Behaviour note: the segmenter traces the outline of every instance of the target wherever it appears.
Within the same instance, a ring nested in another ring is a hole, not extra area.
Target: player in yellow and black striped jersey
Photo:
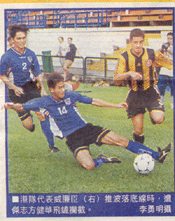
[[[173,61],[159,52],[152,49],[146,48],[143,47],[144,39],[144,32],[139,29],[133,29],[130,34],[131,49],[126,51],[119,56],[119,60],[116,69],[114,73],[114,83],[117,85],[121,84],[121,81],[126,80],[130,88],[126,101],[128,105],[128,118],[131,118],[133,124],[134,130],[133,137],[135,141],[142,143],[144,142],[143,127],[143,121],[145,110],[146,108],[149,112],[152,124],[161,124],[164,119],[164,108],[160,101],[160,95],[156,85],[158,77],[155,73],[155,67],[164,67],[171,70],[173,69]]]

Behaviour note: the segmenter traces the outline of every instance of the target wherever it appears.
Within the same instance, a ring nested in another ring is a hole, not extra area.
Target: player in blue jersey
[[[107,157],[103,155],[99,155],[96,159],[92,159],[89,150],[89,145],[93,143],[99,146],[104,144],[123,147],[132,152],[137,154],[142,153],[147,153],[151,155],[156,160],[161,163],[163,163],[168,153],[171,149],[171,144],[168,144],[168,146],[162,150],[159,147],[157,152],[143,145],[143,144],[132,141],[118,135],[112,131],[108,129],[99,126],[95,126],[85,121],[80,114],[75,104],[77,102],[94,105],[100,107],[123,108],[127,108],[127,103],[113,104],[101,100],[87,97],[75,92],[66,92],[64,87],[65,83],[62,74],[54,73],[49,75],[47,82],[51,95],[36,99],[34,99],[22,105],[20,104],[7,103],[3,106],[7,109],[13,109],[17,111],[29,110],[38,111],[41,109],[44,109],[48,111],[51,124],[51,128],[55,136],[61,139],[66,138],[66,143],[76,159],[82,167],[88,170],[92,170],[101,165],[105,163],[118,163],[122,162],[119,159],[111,157]]]
[[[43,96],[47,94],[45,90],[44,83],[40,70],[39,64],[35,53],[26,47],[25,48],[27,38],[28,28],[24,25],[18,25],[14,24],[9,26],[9,33],[11,40],[12,38],[13,46],[1,57],[1,65],[0,78],[8,87],[8,92],[10,100],[15,103],[24,103],[32,99]],[[49,147],[51,152],[59,150],[54,147],[54,137],[50,129],[49,121],[46,120],[44,116],[41,112],[36,112],[37,116],[40,121],[42,129],[49,143]],[[32,116],[28,110],[24,110],[23,112],[17,112],[19,117],[21,120],[24,127],[30,131],[33,132],[35,128],[33,121]],[[41,92],[37,86],[37,81],[40,86]]]

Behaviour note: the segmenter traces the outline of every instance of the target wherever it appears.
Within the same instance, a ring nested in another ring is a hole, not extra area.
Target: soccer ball
[[[151,172],[152,171],[153,171],[155,164],[154,160],[151,155],[144,153],[145,154],[140,154],[135,158],[134,163],[134,167],[137,172],[141,174],[146,174]]]

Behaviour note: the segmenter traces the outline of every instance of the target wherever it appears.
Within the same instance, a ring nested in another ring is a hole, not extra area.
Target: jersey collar
[[[23,54],[22,54],[17,51],[16,51],[14,47],[10,48],[16,53],[19,55],[24,55],[26,52],[26,47],[25,49]]]
[[[62,103],[63,101],[64,100],[61,101],[57,100],[52,97],[52,95],[50,95],[51,99],[58,103]]]
[[[145,52],[145,48],[143,48],[143,50],[140,56],[135,55],[137,54],[132,53],[131,49],[130,52],[133,56],[140,58],[139,57],[143,56],[144,52]]]

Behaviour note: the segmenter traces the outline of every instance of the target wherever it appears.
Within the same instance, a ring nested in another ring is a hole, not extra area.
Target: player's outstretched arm
[[[92,105],[100,107],[107,107],[118,108],[122,108],[127,109],[128,106],[127,105],[125,102],[120,102],[122,103],[116,104],[111,103],[98,99],[93,99]]]
[[[4,106],[5,109],[12,109],[16,111],[23,111],[24,110],[21,104],[7,103],[5,103]]]

